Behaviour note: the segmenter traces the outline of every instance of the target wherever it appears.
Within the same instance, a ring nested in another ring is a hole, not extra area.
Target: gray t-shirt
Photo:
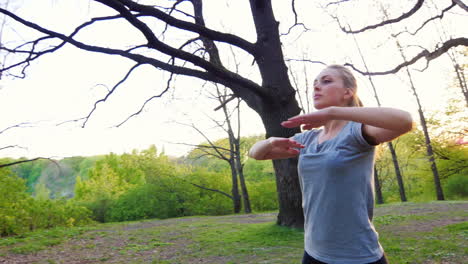
[[[362,136],[362,124],[349,121],[335,137],[318,145],[318,129],[297,134],[292,138],[306,147],[300,150],[298,170],[302,195],[302,203],[305,219],[305,249],[308,254],[320,261],[332,264],[360,264],[374,262],[380,259],[384,252],[378,241],[378,234],[375,230],[372,221],[374,202],[373,171],[375,147],[369,144]]]

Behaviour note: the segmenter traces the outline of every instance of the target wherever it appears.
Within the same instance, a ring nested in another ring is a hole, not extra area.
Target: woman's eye
[[[330,83],[332,81],[330,80],[323,80],[323,83]]]

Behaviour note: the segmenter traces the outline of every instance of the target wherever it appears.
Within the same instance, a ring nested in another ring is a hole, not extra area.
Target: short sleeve
[[[362,150],[369,150],[375,147],[374,145],[369,144],[365,138],[364,138],[362,129],[363,125],[362,123],[352,122],[351,127],[351,134],[357,144],[358,148]]]
[[[300,132],[302,133],[297,133],[293,136],[291,138],[301,144],[303,144],[304,132]]]
[[[313,129],[315,130],[310,130],[300,133],[295,134],[292,138],[291,136],[292,139],[305,146],[307,147],[304,149],[300,149],[301,153],[308,147],[312,142],[317,133],[317,130]]]

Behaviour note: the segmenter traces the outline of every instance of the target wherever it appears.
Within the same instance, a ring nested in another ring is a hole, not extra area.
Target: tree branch
[[[454,3],[467,12],[468,12],[468,6],[464,4],[461,0],[452,0]]]
[[[341,0],[339,1],[331,2],[326,5],[325,7],[329,7],[331,5],[340,4],[341,3],[351,1],[349,0]]]
[[[291,5],[292,5],[292,9],[294,16],[294,20],[295,18],[293,25],[289,27],[288,31],[285,33],[281,34],[281,36],[288,35],[294,27],[298,26],[302,26],[303,27],[305,31],[309,31],[310,29],[306,27],[304,23],[299,23],[298,20],[298,16],[295,5],[295,0],[292,0]]]
[[[441,14],[437,16],[435,16],[427,20],[418,28],[412,33],[407,30],[405,31],[400,32],[394,35],[396,37],[403,33],[407,33],[414,36],[415,35],[427,24],[431,21],[437,19],[442,19],[445,13],[446,12],[453,8],[456,5],[455,2],[452,2],[451,5],[446,8],[442,10]]]
[[[94,103],[94,105],[92,109],[86,117],[82,118],[82,119],[86,120],[83,123],[82,127],[84,128],[90,117],[94,112],[96,109],[98,104],[107,100],[121,84],[125,82],[133,71],[137,68],[143,64],[137,64],[130,68],[130,69],[124,77],[115,85],[114,85],[112,89],[108,91],[108,92],[104,98],[100,99]]]
[[[219,190],[210,188],[197,184],[193,183],[181,178],[177,178],[180,180],[190,184],[194,186],[202,189],[219,193],[231,199],[233,199],[233,197],[227,193],[224,192]]]
[[[166,52],[170,55],[190,62],[208,71],[205,72],[184,67],[177,66],[162,62],[156,59],[137,54],[130,53],[123,50],[94,46],[85,44],[63,34],[49,30],[31,22],[27,21],[4,9],[0,8],[0,12],[8,16],[22,24],[52,37],[60,39],[77,47],[84,50],[111,55],[119,55],[141,64],[149,64],[157,68],[177,74],[185,75],[199,78],[204,80],[211,81],[222,84],[229,87],[242,87],[262,96],[268,96],[268,91],[264,88],[254,82],[239,75],[222,68],[216,66],[211,63],[189,53],[171,47],[160,42],[154,37],[148,36],[152,42],[150,47],[155,49],[162,48],[161,52]],[[127,12],[126,16],[133,16],[133,15]]]
[[[228,161],[229,161],[229,157],[228,159],[220,150],[220,147],[216,146],[203,132],[194,125],[193,124],[189,125],[188,124],[178,123],[179,124],[191,127],[195,130],[201,135],[205,138],[210,145],[215,151],[219,156],[218,158]],[[203,152],[203,149],[199,149],[202,150]]]
[[[130,0],[97,0],[95,1],[100,2],[109,7],[114,7],[117,2],[129,8],[129,10],[138,12],[139,14],[153,17],[158,19],[170,25],[180,29],[189,31],[194,32],[213,40],[227,43],[238,47],[244,50],[253,55],[256,53],[256,48],[254,44],[247,41],[235,35],[224,33],[209,29],[207,27],[181,20],[175,18],[157,9],[152,6],[142,5]]]
[[[459,37],[461,38],[451,39],[443,43],[440,47],[436,48],[432,53],[427,50],[423,50],[417,55],[411,59],[403,63],[388,71],[374,72],[363,71],[356,68],[353,64],[345,63],[344,65],[352,68],[356,71],[364,75],[384,75],[396,73],[401,69],[417,62],[419,59],[424,58],[426,59],[428,63],[432,60],[442,55],[446,52],[451,48],[459,46],[468,46],[468,38]]]
[[[17,145],[7,145],[9,146],[0,147],[0,150],[2,150],[10,148],[20,148],[25,149],[27,148]]]
[[[293,61],[291,62],[305,62],[315,64],[320,64],[325,66],[328,64],[326,63],[321,61],[317,61],[306,59],[298,59],[286,58],[285,61],[289,62]]]
[[[425,0],[417,0],[417,1],[413,8],[407,12],[396,18],[392,19],[385,20],[377,24],[366,26],[358,30],[353,30],[350,28],[349,30],[344,27],[340,26],[342,31],[346,33],[354,34],[361,33],[365,31],[373,29],[390,24],[399,22],[411,16],[419,10],[422,6]]]
[[[50,158],[38,157],[36,158],[30,159],[17,161],[9,163],[4,164],[0,164],[0,168],[8,167],[11,166],[23,163],[30,162],[42,159],[45,159],[50,161],[54,163],[58,166],[57,162],[54,160]]]
[[[8,130],[15,128],[28,127],[32,127],[30,122],[21,122],[23,123],[19,123],[15,125],[13,125],[2,130],[0,130],[0,134],[1,134],[7,131]]]
[[[166,88],[159,94],[151,97],[146,100],[138,111],[134,113],[128,117],[122,122],[115,127],[119,127],[125,123],[130,119],[135,116],[140,114],[142,112],[146,105],[148,103],[152,100],[156,98],[161,98],[170,88],[170,84],[172,80],[173,76],[173,73],[171,73],[169,78],[167,82]]]

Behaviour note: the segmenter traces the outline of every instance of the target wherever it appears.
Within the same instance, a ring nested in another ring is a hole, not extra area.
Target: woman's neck
[[[329,120],[323,127],[323,134],[326,135],[332,135],[341,130],[341,128],[349,121],[343,120]]]

